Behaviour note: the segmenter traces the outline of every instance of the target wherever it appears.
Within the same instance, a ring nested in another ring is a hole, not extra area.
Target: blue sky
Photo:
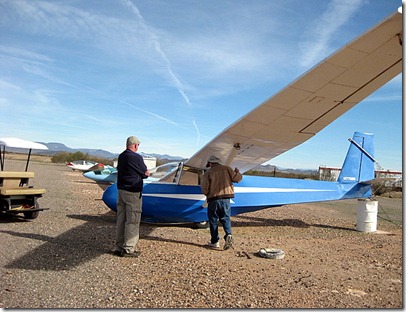
[[[96,148],[118,153],[125,149],[125,139],[134,134],[141,140],[140,152],[166,154],[174,156],[190,157],[223,130],[333,52],[388,16],[401,5],[401,1],[385,0],[252,0],[193,0],[60,0],[0,0],[0,106],[1,110],[0,137],[11,136],[41,142],[59,142],[73,148]],[[316,168],[320,165],[340,167],[347,151],[348,141],[354,131],[375,133],[375,157],[382,168],[390,170],[402,170],[402,79],[399,75],[302,145],[273,159],[269,163],[282,167],[297,168]]]

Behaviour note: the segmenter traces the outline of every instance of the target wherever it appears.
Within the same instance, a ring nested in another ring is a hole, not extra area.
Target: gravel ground
[[[50,208],[40,213],[37,219],[29,221],[22,218],[2,216],[0,220],[0,231],[2,246],[0,253],[1,274],[0,308],[403,308],[402,267],[402,199],[379,198],[380,208],[399,221],[397,224],[378,219],[378,231],[373,234],[355,231],[357,200],[317,204],[293,205],[244,214],[232,219],[235,242],[234,248],[226,251],[209,249],[204,246],[209,240],[209,229],[193,229],[187,226],[160,226],[142,223],[139,248],[142,253],[139,258],[119,258],[109,253],[114,246],[115,216],[101,201],[102,189],[96,184],[63,165],[35,162],[31,162],[30,169],[37,175],[30,183],[47,189],[47,193],[39,200],[40,206]],[[259,248],[280,248],[286,253],[283,259],[266,259],[255,256]],[[23,168],[22,161],[6,161],[6,169]]]

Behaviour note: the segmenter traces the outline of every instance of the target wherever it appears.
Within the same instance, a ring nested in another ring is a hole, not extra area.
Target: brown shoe
[[[124,250],[111,250],[110,253],[116,256],[122,257],[123,251]]]
[[[115,250],[113,254],[117,256],[118,256],[122,257],[123,255],[123,251],[121,250],[122,251],[116,250]]]

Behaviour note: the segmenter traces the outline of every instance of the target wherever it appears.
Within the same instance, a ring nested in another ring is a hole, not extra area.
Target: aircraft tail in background
[[[349,139],[350,145],[340,174],[336,182],[343,183],[350,183],[361,182],[359,183],[370,181],[374,179],[374,161],[375,163],[374,155],[373,134],[365,133],[355,132],[352,139]]]

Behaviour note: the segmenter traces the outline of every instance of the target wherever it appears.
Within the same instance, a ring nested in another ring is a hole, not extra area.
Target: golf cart
[[[23,213],[26,219],[34,219],[38,217],[39,211],[46,210],[49,208],[39,208],[37,200],[39,198],[47,191],[42,188],[34,188],[33,186],[29,186],[29,179],[34,177],[34,172],[27,172],[32,149],[41,150],[47,150],[48,148],[42,144],[15,138],[0,138],[0,163],[1,167],[0,176],[0,213],[12,213],[14,214]],[[5,153],[6,147],[29,150],[26,164],[25,171],[5,171]]]

